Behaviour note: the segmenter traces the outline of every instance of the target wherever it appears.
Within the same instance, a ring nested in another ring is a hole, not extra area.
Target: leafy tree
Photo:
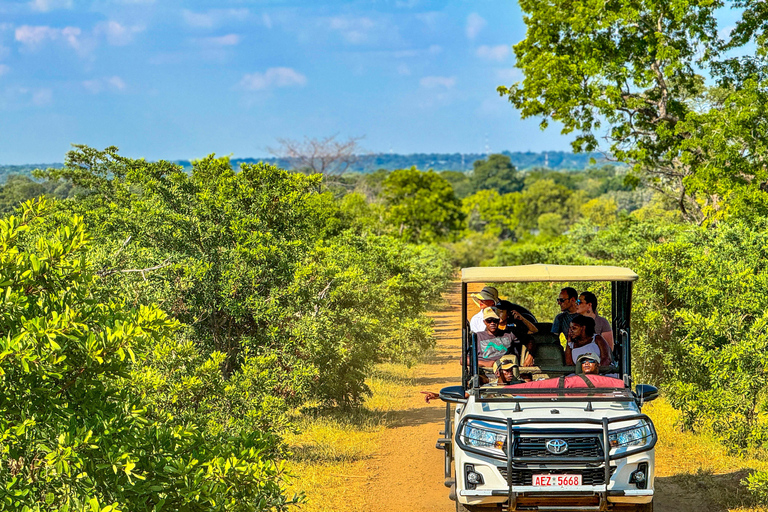
[[[486,190],[495,190],[501,194],[505,194],[522,190],[523,186],[523,182],[516,169],[512,164],[509,156],[498,154],[492,154],[487,157],[487,160],[478,160],[473,163],[474,170],[472,177],[472,181],[475,191]]]
[[[462,200],[473,192],[473,184],[471,176],[465,172],[453,171],[443,171],[438,174],[451,184],[457,197]]]
[[[544,213],[538,217],[537,222],[539,232],[542,237],[549,238],[554,238],[560,236],[566,230],[567,226],[562,216],[557,213]]]
[[[611,224],[617,220],[618,208],[616,202],[611,199],[601,199],[595,198],[581,205],[580,212],[583,218],[595,225],[601,227],[605,227]]]
[[[68,197],[73,193],[72,185],[64,182],[56,181],[51,181],[37,182],[33,180],[28,176],[20,174],[13,174],[8,177],[5,183],[0,189],[0,213],[10,213],[23,202],[44,195],[61,199]]]
[[[409,345],[398,337],[408,322],[419,315],[441,291],[433,289],[451,275],[442,252],[413,254],[402,241],[376,235],[381,228],[382,207],[356,194],[345,195],[340,203],[322,189],[322,176],[291,173],[263,164],[245,164],[235,173],[228,159],[210,157],[194,162],[191,174],[168,162],[149,163],[120,156],[115,147],[101,151],[79,146],[68,155],[66,167],[53,172],[89,191],[84,197],[60,205],[65,211],[82,212],[101,242],[94,254],[103,283],[104,296],[125,295],[138,304],[158,304],[186,326],[177,339],[179,348],[157,347],[145,378],[157,380],[157,389],[173,390],[190,378],[197,391],[185,391],[187,399],[170,404],[161,399],[156,402],[176,415],[195,414],[215,420],[226,431],[239,432],[249,424],[282,426],[286,409],[311,396],[346,403],[359,399],[365,391],[363,379],[373,363],[387,357],[408,359],[432,341],[426,330]],[[405,274],[411,282],[429,274],[430,283],[405,310],[365,306],[406,292]],[[223,368],[223,375],[211,381],[197,377],[211,365]],[[338,287],[371,292],[346,295],[345,300],[332,300]],[[230,413],[232,404],[243,404],[244,412],[234,419]],[[368,334],[358,330],[369,323],[380,327]],[[170,352],[177,365],[162,363]],[[338,343],[340,336],[348,336],[349,345]],[[346,323],[346,318],[357,318],[359,325]],[[354,354],[353,367],[343,367]],[[195,355],[186,343],[192,343],[199,353]]]
[[[538,220],[541,215],[547,213],[556,213],[569,222],[574,216],[569,200],[573,195],[572,191],[560,185],[556,185],[553,180],[545,179],[535,182],[523,191],[520,200],[520,210],[518,216],[521,228],[527,230],[538,228]]]
[[[274,461],[276,447],[275,438],[256,429],[242,436],[212,434],[193,417],[183,422],[164,411],[150,406],[141,398],[153,388],[142,388],[134,378],[151,346],[166,343],[179,325],[153,306],[130,307],[118,299],[98,300],[95,295],[97,281],[90,258],[91,248],[82,217],[67,217],[49,236],[39,236],[48,203],[24,203],[20,215],[0,219],[0,276],[5,288],[0,317],[4,334],[0,356],[0,454],[4,462],[0,467],[0,510],[74,511],[233,510],[243,511],[282,510],[295,500],[286,498],[281,487],[282,466]]]
[[[433,171],[422,172],[412,168],[391,172],[383,184],[382,196],[388,208],[388,216],[392,225],[396,227],[398,235],[404,240],[416,242],[431,242],[455,238],[463,230],[464,215],[461,210],[461,204],[449,182]]]
[[[605,130],[612,154],[620,161],[632,164],[636,172],[647,173],[646,184],[672,196],[686,219],[700,221],[721,208],[724,192],[761,190],[766,180],[765,151],[757,135],[766,121],[763,58],[763,28],[768,13],[751,2],[737,3],[748,8],[730,44],[732,49],[757,40],[757,53],[743,60],[727,57],[721,51],[727,47],[718,37],[716,11],[725,4],[719,1],[686,0],[673,4],[648,0],[593,5],[579,0],[551,3],[526,0],[520,2],[528,29],[525,39],[515,46],[516,64],[525,74],[524,81],[499,89],[521,112],[523,118],[541,116],[543,128],[552,120],[561,123],[563,133],[576,133],[573,145],[575,151],[594,151],[598,146],[598,137]],[[706,91],[702,70],[720,78],[722,88]]]
[[[518,223],[517,213],[522,207],[520,203],[521,199],[520,193],[513,193],[501,195],[496,190],[482,190],[462,200],[462,208],[467,217],[468,228],[475,231],[487,233],[501,239],[508,239],[514,236],[514,231],[517,227]]]

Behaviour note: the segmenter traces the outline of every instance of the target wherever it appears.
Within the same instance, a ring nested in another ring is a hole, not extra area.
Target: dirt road
[[[438,433],[442,428],[444,405],[439,401],[426,404],[420,393],[421,389],[437,391],[443,386],[458,384],[460,375],[458,360],[461,336],[460,311],[460,287],[457,282],[446,294],[447,307],[433,315],[438,339],[435,357],[419,368],[419,375],[401,409],[394,413],[388,428],[381,434],[378,453],[366,465],[366,482],[355,489],[356,509],[372,512],[448,512],[455,510],[453,502],[448,499],[448,489],[443,486],[443,452],[434,448]],[[686,445],[676,438],[660,442],[657,446],[657,470],[655,512],[723,512],[733,509],[723,503],[723,495],[730,493],[729,503],[739,503],[742,491],[737,482],[746,475],[744,471],[728,471],[717,473],[693,459],[688,469],[681,465],[696,455],[693,451],[703,451],[697,444]],[[647,411],[652,415],[670,415],[671,408]]]

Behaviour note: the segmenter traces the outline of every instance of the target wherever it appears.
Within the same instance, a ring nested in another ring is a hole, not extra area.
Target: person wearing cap
[[[497,377],[497,381],[495,385],[506,385],[521,382],[519,371],[518,356],[511,354],[503,356],[493,364],[493,369],[494,373]]]
[[[491,286],[486,286],[478,293],[471,294],[470,297],[474,300],[481,310],[470,319],[470,328],[472,332],[481,332],[485,330],[483,311],[488,308],[493,307],[499,302],[499,297],[497,289]]]
[[[524,361],[524,366],[533,366],[533,358],[524,342],[517,337],[513,332],[500,329],[499,326],[500,318],[495,308],[487,308],[483,310],[483,319],[485,326],[485,331],[476,333],[478,366],[483,367],[492,367],[493,363],[504,355],[511,354],[518,356],[519,360]]]
[[[494,362],[493,369],[498,381],[494,384],[490,384],[490,386],[503,386],[523,382],[519,377],[519,367],[517,355],[504,355],[498,360]],[[420,391],[424,396],[426,402],[428,403],[432,400],[439,398],[439,393],[428,391]],[[464,395],[468,398],[468,393]]]
[[[600,355],[590,351],[583,354],[578,357],[576,363],[577,373],[586,374],[599,374],[600,364]]]

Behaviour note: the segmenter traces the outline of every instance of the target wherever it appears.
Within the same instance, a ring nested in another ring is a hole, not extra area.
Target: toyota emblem
[[[561,439],[552,439],[546,442],[546,450],[550,453],[556,455],[560,455],[565,454],[568,450],[568,446],[567,442]]]

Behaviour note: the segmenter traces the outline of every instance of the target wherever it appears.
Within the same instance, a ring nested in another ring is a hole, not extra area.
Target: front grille
[[[578,437],[562,437],[568,444],[568,450],[566,454],[561,455],[561,457],[603,457],[602,444],[598,436],[582,436]],[[533,457],[550,458],[556,456],[546,451],[546,443],[555,437],[519,437],[515,442],[513,455],[516,457]]]
[[[511,479],[507,479],[507,467],[499,466],[498,468],[504,478],[510,485],[517,486],[532,485],[532,474],[550,474],[554,475],[561,474],[582,474],[582,485],[601,485],[605,484],[605,473],[603,468],[565,469],[519,469],[513,468],[512,472]],[[615,471],[617,466],[610,466],[610,473],[612,476]]]

